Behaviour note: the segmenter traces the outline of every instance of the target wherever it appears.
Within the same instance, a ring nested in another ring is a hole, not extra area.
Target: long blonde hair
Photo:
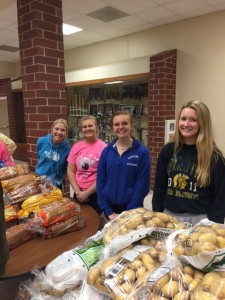
[[[199,101],[190,101],[183,105],[181,108],[176,121],[176,128],[174,136],[172,140],[175,143],[174,152],[175,155],[180,151],[183,145],[183,137],[180,132],[178,126],[180,115],[183,109],[188,108],[193,108],[196,112],[197,119],[199,127],[199,130],[196,142],[197,154],[197,166],[196,171],[197,185],[200,187],[205,187],[209,185],[211,180],[211,172],[212,164],[216,163],[219,154],[223,159],[223,155],[216,145],[214,141],[211,119],[210,113],[208,107],[203,103]]]

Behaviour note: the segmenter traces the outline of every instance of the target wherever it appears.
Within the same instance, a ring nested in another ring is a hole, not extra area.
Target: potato
[[[210,233],[206,232],[206,233],[201,234],[199,237],[198,241],[201,242],[210,242],[214,244],[216,244],[217,238],[215,234]]]
[[[177,256],[184,255],[185,255],[185,248],[181,245],[175,245],[173,252],[175,253],[173,254]]]
[[[126,226],[129,230],[130,229],[136,228],[138,225],[142,224],[143,220],[143,219],[142,215],[137,214],[136,213],[133,217],[128,220],[127,219]]]
[[[213,281],[211,284],[209,289],[210,293],[211,293],[215,295],[219,298],[222,299],[220,298],[225,298],[225,280],[224,278],[220,278],[218,279]]]
[[[132,263],[131,261],[130,267],[131,269],[136,271],[137,270],[143,266],[143,264],[141,260],[137,259],[135,259]]]
[[[194,297],[193,295],[192,300],[218,300],[218,298],[214,295],[208,292],[202,291],[203,290],[198,290],[194,293]]]
[[[118,258],[119,257],[115,256],[104,260],[101,265],[100,269],[101,273],[102,276],[106,276],[110,268],[118,259]]]
[[[137,278],[142,277],[147,273],[147,269],[143,266],[139,268],[136,272],[136,276]]]
[[[182,282],[184,287],[187,288],[188,288],[188,287],[191,283],[193,281],[193,277],[187,274],[184,274],[182,277]]]
[[[101,276],[100,269],[100,267],[99,266],[96,266],[92,267],[89,271],[87,275],[87,278],[86,279],[88,284],[93,285],[95,285],[96,280]]]
[[[173,268],[168,274],[171,279],[177,281],[180,279],[181,275],[181,270],[180,266]]]
[[[189,292],[187,291],[182,291],[178,292],[174,297],[173,300],[189,300]]]
[[[153,223],[154,222],[156,227],[166,228],[165,227],[165,222],[162,222],[164,221],[160,218],[155,216],[155,217],[152,218]]]
[[[121,287],[121,288],[123,292],[123,294],[125,293],[129,293],[128,294],[132,292],[130,291],[132,291],[134,287],[132,283],[126,282],[122,284]]]
[[[163,286],[169,282],[169,276],[170,275],[166,274],[163,276],[158,280],[157,280],[151,288],[152,291],[161,292]]]
[[[186,274],[187,274],[193,277],[195,272],[193,268],[191,266],[185,265],[187,266],[183,266],[183,273]]]
[[[220,276],[217,272],[210,272],[208,273],[204,276],[202,281],[201,283],[201,287],[202,287],[204,291],[209,291],[210,289],[210,287],[213,282],[217,282],[221,277]]]
[[[225,248],[225,237],[219,236],[217,236],[217,244],[219,248]]]
[[[96,289],[104,293],[109,294],[109,292],[107,288],[104,284],[104,279],[103,277],[99,277],[96,281],[95,283],[95,287],[98,288]]]
[[[215,234],[218,236],[220,236],[225,237],[225,228],[219,228],[215,230]]]
[[[179,283],[176,281],[172,281],[174,280],[167,282],[162,288],[162,292],[163,296],[168,297],[173,297],[178,293],[179,289]]]
[[[205,252],[212,252],[218,249],[218,247],[216,247],[213,243],[209,242],[205,242],[200,245],[200,249],[202,253]]]
[[[130,282],[134,282],[136,278],[135,271],[131,269],[127,269],[124,273],[123,277],[124,279],[124,281]]]
[[[193,279],[192,283],[191,281],[188,287],[188,289],[190,292],[194,292],[200,284],[201,280],[200,278],[197,278]]]
[[[165,223],[169,222],[170,220],[170,216],[164,213],[160,212],[156,212],[155,215],[155,216],[159,218]]]

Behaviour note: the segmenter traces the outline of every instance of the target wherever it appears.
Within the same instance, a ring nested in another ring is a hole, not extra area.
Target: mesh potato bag
[[[146,274],[150,273],[153,269],[160,265],[157,254],[157,250],[153,246],[141,245],[140,244],[135,246],[130,246],[127,248],[122,250],[116,255],[110,257],[101,261],[89,271],[86,279],[87,283],[93,287],[98,291],[116,300],[122,299],[126,299],[133,290],[133,289],[137,284],[141,285],[145,283]]]
[[[180,261],[174,256],[170,256],[165,262],[158,267],[153,270],[150,275],[145,276],[145,280],[144,284],[137,284],[131,293],[127,298],[127,300],[189,300],[193,300],[193,295],[198,287],[201,283],[204,273],[196,269],[189,265],[182,265]],[[120,300],[124,300],[121,297]]]
[[[206,273],[195,291],[191,300],[202,300],[200,299],[208,300],[206,299],[213,300],[218,300],[225,299],[225,272],[223,271],[211,271],[207,273]]]
[[[205,271],[203,272],[208,272],[212,270],[225,269],[224,262],[225,264],[225,225],[212,222],[207,219],[205,219],[200,222],[191,228],[172,233],[167,239],[165,243],[168,253],[171,253],[179,258],[182,262],[190,264],[196,268]]]
[[[102,230],[104,242],[106,246],[105,250],[106,256],[112,255],[125,248],[133,243],[150,235],[158,235],[165,237],[175,230],[185,228],[185,225],[174,217],[168,215],[163,213],[150,211],[144,208],[138,208],[133,210],[125,211],[122,213],[115,219],[107,223]]]

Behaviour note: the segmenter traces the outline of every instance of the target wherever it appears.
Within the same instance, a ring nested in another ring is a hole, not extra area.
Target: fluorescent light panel
[[[106,82],[103,84],[117,84],[125,82],[123,81],[115,81],[111,82]]]
[[[78,27],[73,26],[68,24],[63,23],[63,33],[64,35],[68,35],[84,30]]]

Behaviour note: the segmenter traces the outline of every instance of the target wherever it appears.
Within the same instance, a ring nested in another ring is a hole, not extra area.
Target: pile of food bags
[[[52,238],[59,235],[78,230],[83,227],[85,221],[81,218],[80,211],[80,206],[71,201],[67,198],[63,197],[61,190],[53,185],[49,179],[44,176],[38,176],[30,171],[26,165],[20,164],[13,166],[7,166],[0,169],[0,179],[4,194],[6,233],[9,249],[11,250],[17,247],[31,239],[41,234],[44,238]]]
[[[64,253],[47,265],[45,270],[40,271],[48,285],[38,290],[27,283],[23,285],[23,289],[29,290],[29,299],[21,298],[22,300],[39,299],[48,299],[107,300],[111,299],[116,300],[225,300],[225,246],[223,242],[225,237],[225,225],[212,222],[207,219],[200,222],[191,228],[186,228],[185,224],[168,215],[149,211],[144,208],[140,208],[121,213],[116,219],[107,223],[101,231],[91,238],[91,244],[100,249],[96,255],[89,243],[88,252],[84,245]],[[77,249],[82,256],[77,260],[74,255],[78,253]],[[32,283],[37,282],[37,276]]]

